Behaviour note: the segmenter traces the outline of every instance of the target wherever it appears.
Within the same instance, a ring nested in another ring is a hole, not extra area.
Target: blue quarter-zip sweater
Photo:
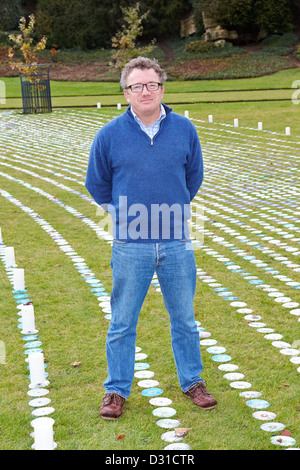
[[[198,191],[203,180],[203,163],[200,142],[194,125],[186,118],[173,112],[168,106],[164,105],[166,112],[166,117],[161,123],[159,130],[152,140],[143,131],[133,117],[129,106],[126,112],[103,126],[96,135],[91,147],[86,179],[86,188],[97,203],[111,214],[114,224],[114,238],[120,241],[135,242],[156,242],[188,238],[187,220],[190,216],[190,202]]]

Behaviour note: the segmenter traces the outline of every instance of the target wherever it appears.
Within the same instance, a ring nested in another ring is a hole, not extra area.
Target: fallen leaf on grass
[[[177,437],[185,437],[187,435],[188,431],[189,431],[193,428],[175,428],[174,430]]]
[[[285,430],[281,432],[281,433],[282,436],[286,436],[290,437],[291,436],[291,432],[287,429],[285,429]]]
[[[119,435],[117,439],[118,440],[120,440],[124,438],[125,436],[125,434],[121,434],[123,435]]]
[[[70,366],[77,367],[81,365],[81,362],[78,361],[76,361],[70,364],[72,365]]]

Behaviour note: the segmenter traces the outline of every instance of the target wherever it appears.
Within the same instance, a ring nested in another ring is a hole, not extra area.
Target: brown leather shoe
[[[187,396],[193,400],[194,404],[203,409],[207,410],[215,408],[217,404],[217,400],[210,394],[206,388],[204,382],[199,382],[192,386],[185,394]]]
[[[123,405],[125,401],[125,399],[117,394],[115,393],[107,393],[103,399],[102,404],[100,408],[100,414],[103,419],[112,420],[118,419],[122,414],[123,409]]]

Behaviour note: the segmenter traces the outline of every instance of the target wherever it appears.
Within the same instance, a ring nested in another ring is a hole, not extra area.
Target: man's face
[[[148,91],[145,85],[140,93],[134,93],[129,89],[124,91],[125,98],[131,105],[135,113],[142,119],[143,117],[149,119],[152,115],[154,118],[157,114],[159,118],[160,106],[164,93],[164,86],[159,87],[157,91]],[[152,69],[148,69],[142,70],[134,68],[127,78],[127,86],[138,84],[147,84],[151,82],[161,83],[158,74]]]

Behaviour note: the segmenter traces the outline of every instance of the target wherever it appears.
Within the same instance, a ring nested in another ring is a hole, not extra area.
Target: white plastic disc
[[[144,388],[148,388],[155,387],[160,384],[159,383],[159,382],[155,380],[140,380],[137,385],[140,387]]]
[[[43,408],[38,408],[32,411],[32,415],[35,416],[45,416],[50,414],[54,412],[56,410],[52,407],[41,407]]]
[[[285,425],[281,423],[273,422],[269,422],[271,423],[264,423],[259,427],[263,430],[269,432],[277,432],[282,431],[285,427]]]
[[[251,415],[256,419],[261,420],[265,420],[267,421],[272,420],[276,418],[276,414],[272,412],[266,411],[259,411],[255,412]]]
[[[168,398],[164,397],[153,397],[155,398],[151,398],[149,401],[150,404],[156,406],[167,406],[171,404],[172,404],[172,400]]]
[[[161,435],[161,439],[167,442],[178,442],[182,440],[184,438],[182,437],[178,437],[175,432],[176,431],[170,431],[166,432]]]
[[[143,370],[145,371],[141,371],[135,372],[134,376],[137,378],[146,379],[148,379],[154,376],[154,372],[147,370]]]
[[[168,428],[172,428],[179,427],[181,426],[181,422],[177,420],[173,419],[160,419],[162,420],[158,420],[156,423],[159,427]]]
[[[27,394],[32,397],[41,397],[47,395],[49,392],[49,390],[42,388],[38,388],[27,391]]]
[[[273,436],[271,439],[271,443],[277,445],[284,446],[288,446],[293,445],[297,442],[292,437],[279,435],[277,436]]]
[[[238,366],[233,364],[222,364],[218,366],[218,370],[219,369],[223,371],[233,371],[238,370]]]
[[[233,381],[235,382],[231,382],[230,385],[232,388],[239,389],[243,389],[251,387],[251,383],[243,381]]]
[[[43,398],[38,398],[34,399],[29,402],[29,405],[33,407],[40,407],[48,405],[51,401],[51,399],[41,397]]]
[[[160,407],[155,409],[154,409],[152,413],[155,416],[162,418],[169,418],[175,415],[176,414],[176,410],[174,408],[168,407]]]
[[[170,444],[165,447],[164,450],[189,450],[190,448],[191,447],[187,444],[183,443],[172,443],[174,444]]]
[[[223,376],[225,378],[228,380],[233,380],[231,381],[237,380],[237,381],[242,379],[244,378],[244,374],[240,373],[237,373],[233,372],[234,373],[228,373]]]

